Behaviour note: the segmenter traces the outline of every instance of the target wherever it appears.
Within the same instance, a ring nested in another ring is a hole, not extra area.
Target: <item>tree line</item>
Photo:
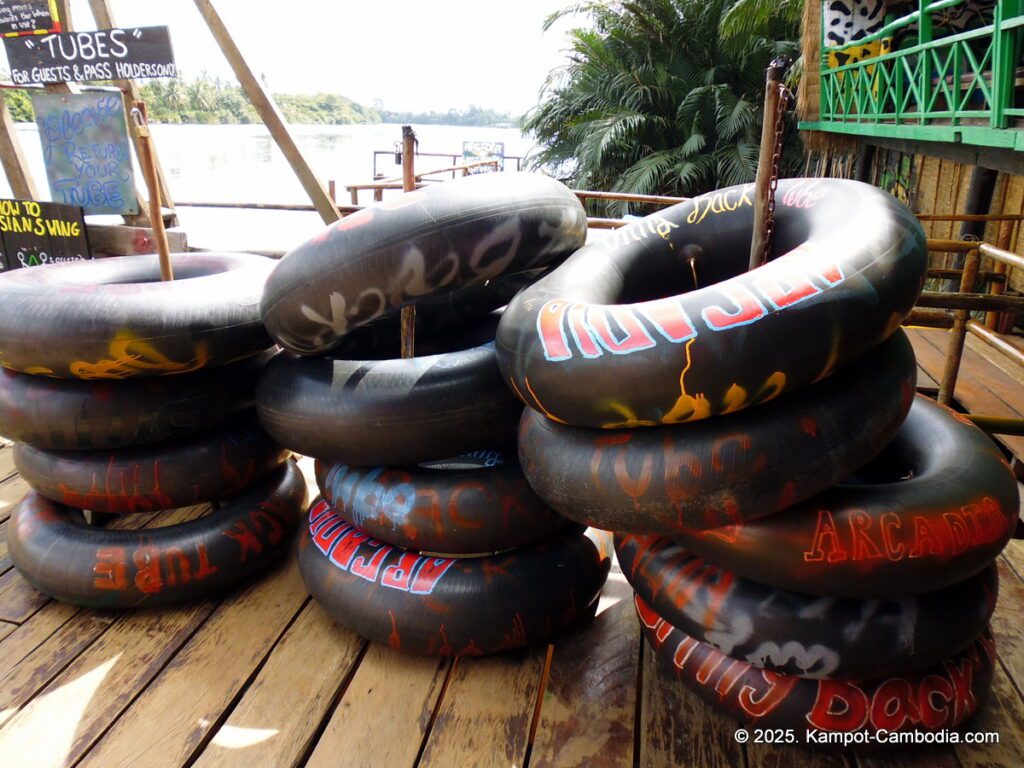
[[[146,81],[140,84],[141,99],[146,103],[150,121],[157,123],[228,124],[248,124],[261,122],[258,115],[239,85],[204,74],[192,81],[180,78]],[[390,111],[380,105],[366,106],[339,94],[318,93],[314,94],[274,94],[274,99],[287,121],[294,124],[313,124],[340,125],[391,122],[399,123],[486,126],[511,124],[516,120],[508,114],[472,106],[467,109],[425,113]],[[34,118],[29,90],[3,90],[3,96],[16,122],[32,122]]]

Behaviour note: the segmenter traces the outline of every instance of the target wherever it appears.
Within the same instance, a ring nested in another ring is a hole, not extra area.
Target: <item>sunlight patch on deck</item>
[[[211,745],[232,749],[247,748],[265,741],[279,733],[278,729],[264,729],[233,726],[224,724],[211,741]]]
[[[108,674],[120,658],[118,654],[80,677],[51,691],[47,691],[31,701],[0,734],[0,754],[17,757],[10,762],[5,757],[4,768],[64,766],[78,735],[77,725],[98,692]],[[18,728],[16,723],[45,724],[45,731],[32,727]],[[11,709],[0,714],[0,722],[6,721],[13,713]]]

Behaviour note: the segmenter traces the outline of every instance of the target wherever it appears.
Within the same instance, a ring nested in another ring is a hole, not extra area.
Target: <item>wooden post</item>
[[[16,198],[33,200],[38,199],[36,188],[23,153],[21,145],[16,134],[16,127],[6,102],[0,96],[0,160],[13,193]]]
[[[162,281],[173,281],[173,271],[170,259],[170,250],[161,212],[161,198],[156,160],[152,150],[151,137],[146,116],[144,103],[140,102],[131,109],[131,116],[139,141],[137,148],[139,159],[147,185],[151,219],[159,256]]]
[[[417,141],[415,133],[411,126],[405,125],[402,128],[402,147],[403,193],[408,193],[416,189],[416,181],[414,169],[414,158]],[[410,358],[414,356],[415,340],[415,323],[416,317],[415,306],[402,307],[401,314],[401,358]]]
[[[753,228],[749,263],[749,270],[755,269],[763,264],[766,258],[766,250],[770,245],[766,230],[766,223],[769,213],[769,201],[772,194],[771,184],[775,168],[773,160],[776,147],[776,118],[779,107],[781,82],[786,63],[784,59],[775,59],[769,65],[766,78],[763,121],[755,189]]]
[[[295,173],[317,211],[325,223],[332,223],[340,219],[341,215],[321,181],[319,180],[293,139],[281,114],[271,96],[252,71],[210,0],[193,0],[251,102]]]
[[[109,0],[89,0],[90,7],[98,28],[113,28],[117,27],[112,15]],[[152,154],[156,166],[161,200],[163,205],[173,210],[173,201],[151,137],[147,141],[149,150]],[[125,95],[129,104],[134,104],[141,101],[141,95],[137,86],[131,79],[121,81],[114,81],[116,86],[120,88]],[[133,130],[131,136],[141,166],[140,139]]]
[[[964,347],[970,313],[968,309],[960,309],[955,312],[947,349],[947,355],[938,395],[938,402],[947,406],[952,404]],[[967,253],[960,287],[961,293],[970,293],[974,289],[980,265],[980,253],[976,248]]]
[[[1012,244],[1012,237],[1016,226],[1016,222],[1000,222],[999,225],[996,246],[1003,250],[1009,250]],[[991,330],[997,330],[999,319],[999,312],[991,311],[986,314],[985,325]],[[1007,266],[1004,262],[995,261],[993,268],[994,273],[1005,275],[1007,271]],[[991,285],[989,289],[992,294],[1001,295],[1004,291],[1004,285],[1001,281]]]

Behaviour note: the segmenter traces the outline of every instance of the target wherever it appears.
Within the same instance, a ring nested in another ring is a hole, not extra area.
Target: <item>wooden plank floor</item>
[[[4,768],[44,768],[48,766],[289,767],[402,766],[634,766],[904,768],[1024,767],[1024,541],[1013,541],[1000,559],[1001,593],[994,623],[1000,657],[994,697],[969,728],[1000,733],[999,745],[919,749],[879,756],[833,755],[736,743],[734,723],[712,712],[690,693],[660,676],[650,650],[643,646],[625,578],[614,568],[595,618],[561,635],[550,648],[544,645],[499,657],[445,661],[404,657],[362,640],[331,622],[307,595],[291,559],[254,584],[223,599],[163,611],[91,611],[57,603],[33,591],[12,568],[0,535],[0,765]],[[965,357],[964,395],[991,407],[993,397],[1012,409],[1024,406],[1024,384],[1009,376],[994,383],[973,355]],[[945,343],[930,331],[912,331],[920,359],[919,386],[933,388]],[[0,445],[0,534],[12,506],[26,489],[10,462],[10,446]],[[178,520],[202,514],[202,507],[176,512]],[[144,516],[130,523],[137,528],[156,522]]]
[[[982,342],[968,333],[954,395],[967,412],[1024,419],[1024,372],[1001,353],[990,349]],[[907,330],[913,344],[918,364],[918,387],[938,386],[927,382],[941,380],[948,342],[948,330],[916,327]],[[1024,436],[998,436],[997,440],[1019,460],[1024,461]]]

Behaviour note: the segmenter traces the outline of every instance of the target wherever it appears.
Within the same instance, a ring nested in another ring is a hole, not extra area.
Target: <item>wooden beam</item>
[[[15,198],[37,200],[37,193],[34,181],[28,168],[20,142],[17,137],[15,124],[6,102],[0,96],[0,160]]]
[[[152,229],[117,225],[86,225],[90,246],[94,253],[114,256],[148,254],[156,252],[156,240]],[[187,239],[185,231],[175,230],[167,230],[166,234],[170,251],[174,253],[187,252]]]
[[[115,28],[119,25],[115,23],[112,13],[109,0],[89,0],[90,7],[98,28]],[[159,184],[161,204],[173,210],[174,204],[154,143],[150,141],[150,147],[157,170]],[[113,81],[132,104],[141,101],[141,95],[138,88],[133,80]],[[129,132],[135,147],[136,155],[140,156],[140,144],[141,140],[136,131],[133,123],[129,120]]]
[[[323,184],[317,177],[294,141],[281,114],[271,96],[249,66],[210,0],[194,0],[196,5],[254,107],[292,168],[323,221],[328,224],[340,220],[340,214]]]

